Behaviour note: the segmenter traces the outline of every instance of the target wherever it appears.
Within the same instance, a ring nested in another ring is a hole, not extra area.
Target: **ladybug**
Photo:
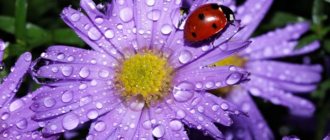
[[[233,23],[234,19],[235,21],[234,13],[231,9],[225,6],[216,4],[217,3],[209,3],[211,4],[206,4],[199,7],[191,13],[188,17],[184,26],[184,39],[191,43],[204,41],[205,40],[216,35],[220,32],[229,24]]]

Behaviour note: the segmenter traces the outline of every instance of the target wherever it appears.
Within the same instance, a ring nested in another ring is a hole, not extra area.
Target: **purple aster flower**
[[[88,50],[65,46],[53,46],[49,48],[41,56],[41,61],[46,64],[39,67],[37,62],[33,75],[45,84],[38,91],[31,108],[36,113],[33,119],[37,121],[47,122],[43,130],[43,134],[50,135],[72,130],[85,122],[92,121],[87,139],[153,139],[153,137],[164,139],[189,139],[184,129],[184,124],[191,128],[195,128],[217,139],[223,138],[222,134],[213,123],[217,123],[227,126],[232,124],[231,116],[241,113],[230,103],[207,92],[209,90],[236,84],[247,80],[247,72],[235,66],[213,67],[212,64],[233,54],[245,48],[250,42],[227,41],[241,29],[238,21],[227,27],[220,37],[216,39],[212,46],[206,45],[196,48],[184,43],[182,25],[181,0],[164,1],[146,0],[116,0],[105,5],[97,5],[91,0],[81,0],[80,5],[84,11],[76,10],[70,7],[63,9],[62,18],[93,50]]]
[[[234,118],[235,123],[227,134],[227,139],[273,139],[272,133],[254,103],[250,95],[260,97],[276,105],[284,106],[289,108],[291,113],[295,115],[306,116],[312,115],[315,109],[312,103],[296,95],[309,93],[315,89],[321,78],[320,74],[322,70],[321,65],[301,64],[295,64],[275,61],[270,59],[294,56],[308,53],[318,49],[319,45],[318,40],[300,49],[294,49],[298,43],[297,39],[310,28],[308,22],[302,22],[288,25],[284,28],[273,31],[256,37],[249,38],[261,21],[271,5],[272,0],[247,0],[244,4],[239,7],[235,6],[235,1],[227,1],[230,7],[236,11],[236,18],[242,20],[241,25],[245,27],[233,37],[233,40],[251,40],[252,42],[247,48],[238,54],[227,58],[217,63],[217,66],[232,64],[245,67],[247,71],[251,72],[250,81],[240,86],[225,90],[230,93],[226,94],[227,99],[239,107],[242,111],[247,113],[250,118]],[[194,1],[188,1],[192,7],[191,10],[206,1],[203,0],[198,0]]]
[[[11,67],[11,73],[7,77],[3,79],[3,81],[0,85],[0,126],[1,124],[0,130],[1,134],[0,135],[0,139],[6,139],[10,140],[15,139],[30,140],[34,139],[38,140],[45,139],[53,139],[56,137],[44,138],[41,133],[41,132],[37,130],[41,126],[38,126],[42,123],[38,123],[32,120],[31,118],[34,112],[28,108],[32,103],[32,97],[36,94],[29,94],[24,97],[20,98],[15,98],[15,93],[17,92],[23,78],[29,69],[31,63],[32,55],[28,52],[21,55],[12,69]],[[2,61],[2,56],[5,46],[4,42],[0,41],[1,59]]]

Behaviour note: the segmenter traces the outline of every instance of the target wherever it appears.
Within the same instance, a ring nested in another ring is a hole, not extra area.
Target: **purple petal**
[[[184,126],[180,119],[176,119],[176,113],[169,108],[166,104],[162,103],[160,103],[153,107],[150,107],[149,111],[150,117],[150,121],[146,123],[151,123],[152,125],[152,133],[154,137],[162,139],[170,139],[175,137],[175,139],[189,139],[184,128]]]
[[[3,57],[4,51],[6,47],[6,45],[0,38],[0,66],[1,68]]]
[[[208,67],[197,69],[185,71],[179,71],[176,76],[174,80],[175,87],[179,89],[184,89],[186,88],[198,90],[203,90],[216,89],[222,87],[224,87],[230,85],[234,85],[247,80],[248,73],[244,70],[234,66],[226,66],[222,67]],[[193,75],[195,76],[190,76]]]
[[[137,137],[134,137],[133,140],[138,140],[145,138],[147,140],[152,140],[153,138],[151,127],[151,123],[150,118],[149,111],[148,109],[144,109],[143,111],[142,109],[142,115],[141,113],[140,122],[136,125],[138,125],[137,131],[136,133]]]
[[[136,37],[135,33],[132,29],[134,28],[133,13],[133,1],[130,0],[126,1],[120,1],[114,2],[113,1],[109,17],[105,15],[96,9],[95,3],[91,0],[80,0],[80,4],[91,20],[92,22],[98,29],[105,38],[107,40],[116,48],[122,53],[126,55],[134,54],[133,42]]]
[[[100,52],[104,52],[104,51],[115,58],[122,58],[122,57],[116,48],[104,37],[96,25],[94,25],[92,21],[91,22],[89,18],[79,11],[73,9],[69,7],[63,10],[61,15],[64,22],[74,30],[80,38],[81,38],[91,47],[95,50]]]
[[[246,27],[236,35],[235,34],[235,38],[237,38],[241,40],[247,40],[258,26],[266,14],[272,3],[272,0],[246,0],[246,2],[241,6],[237,8],[236,20],[237,19],[238,19],[242,21],[241,25]]]
[[[323,68],[319,65],[305,65],[293,64],[268,60],[265,60],[261,61],[254,61],[248,62],[245,66],[248,71],[255,75],[266,77],[271,79],[275,79],[281,81],[292,82],[300,84],[310,84],[319,82],[321,79],[320,71],[316,71],[313,69],[321,69]]]
[[[81,98],[81,99],[79,103],[80,108],[75,109],[72,111],[60,116],[57,116],[56,118],[49,120],[45,127],[44,126],[43,132],[44,134],[49,135],[60,133],[65,131],[72,130],[78,127],[78,125],[97,118],[116,108],[121,101],[120,99],[116,98],[109,98],[102,96],[98,96],[100,97],[94,97],[93,99],[89,99]],[[47,116],[44,118],[51,117],[52,115],[56,116],[57,114],[55,113],[61,113],[61,110],[55,112],[55,109],[54,112],[46,113],[43,115],[39,115],[42,117]],[[36,119],[43,119],[41,118],[33,118]],[[104,94],[108,93],[109,92],[104,92]]]
[[[249,136],[251,140],[254,138],[257,140],[261,140],[274,139],[273,135],[270,129],[258,109],[254,102],[249,95],[246,90],[239,88],[234,88],[232,92],[228,95],[226,99],[239,107],[243,112],[247,113],[247,117],[234,117],[234,124],[230,127],[228,131],[229,131],[227,135],[231,135],[234,139],[242,139]]]
[[[301,139],[296,136],[285,136],[281,139],[284,140],[299,140]]]
[[[45,50],[47,51],[40,56],[44,59],[45,59],[57,62],[64,63],[84,64],[93,64],[98,66],[100,65],[102,66],[113,67],[118,65],[118,61],[114,58],[104,53],[88,50],[78,48],[67,46],[52,46]]]
[[[13,140],[18,140],[16,139],[23,140],[56,140],[60,137],[59,136],[55,136],[45,137],[40,133],[42,132],[36,131],[28,132],[24,132],[24,133],[9,129],[9,130],[4,131],[0,136],[0,139]]]
[[[95,79],[100,80],[112,80],[114,77],[114,70],[109,67],[103,66],[99,66],[95,67],[94,65],[90,64],[51,64],[44,66],[40,67],[34,75],[35,76],[39,78],[63,79],[66,80],[91,80]]]
[[[3,82],[0,86],[1,96],[3,98],[0,98],[0,107],[3,107],[5,103],[11,100],[15,95],[20,84],[22,80],[22,79],[29,69],[29,67],[31,63],[32,57],[30,53],[28,51],[20,56],[15,65],[11,70],[11,73],[5,78],[4,78]]]
[[[268,80],[262,79],[255,76],[251,75],[251,81],[242,86],[248,89],[251,94],[255,96],[261,97],[271,102],[276,105],[280,105],[285,106],[289,108],[292,114],[303,116],[309,116],[313,114],[315,110],[315,109],[314,105],[310,102],[302,98],[292,95],[292,93],[287,92],[272,86],[271,85]]]
[[[276,29],[275,31],[271,31],[263,35],[252,38],[253,43],[244,51],[244,54],[248,54],[258,50],[261,50],[268,46],[271,47],[278,45],[279,43],[286,42],[299,39],[301,35],[308,31],[309,27],[310,26],[308,22],[298,22],[300,23],[290,24],[285,27],[280,29]]]

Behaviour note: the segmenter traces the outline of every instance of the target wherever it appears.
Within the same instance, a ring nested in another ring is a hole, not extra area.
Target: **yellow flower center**
[[[133,56],[123,61],[121,68],[116,78],[117,84],[115,85],[119,86],[122,91],[122,96],[125,97],[138,96],[138,95],[142,96],[145,102],[150,103],[150,101],[157,99],[161,99],[164,95],[168,93],[171,77],[172,68],[167,64],[166,58],[161,57],[151,52],[143,52],[145,53],[140,53]]]
[[[215,63],[214,62],[214,66],[227,66],[232,65],[240,67],[243,67],[245,65],[246,61],[245,59],[240,57],[236,55],[232,55],[232,56],[226,58],[222,60]],[[215,93],[216,94],[224,97],[225,96],[231,91],[232,87],[233,86],[225,86],[227,87],[220,88],[212,91],[212,93]]]

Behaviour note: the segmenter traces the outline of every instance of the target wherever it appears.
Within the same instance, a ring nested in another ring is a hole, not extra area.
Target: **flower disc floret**
[[[166,59],[155,54],[150,52],[143,53],[137,54],[127,59],[123,62],[119,73],[117,76],[117,81],[122,90],[123,88],[122,94],[126,97],[140,95],[146,100],[148,100],[154,97],[160,98],[166,93],[169,86],[171,69],[168,65]]]

